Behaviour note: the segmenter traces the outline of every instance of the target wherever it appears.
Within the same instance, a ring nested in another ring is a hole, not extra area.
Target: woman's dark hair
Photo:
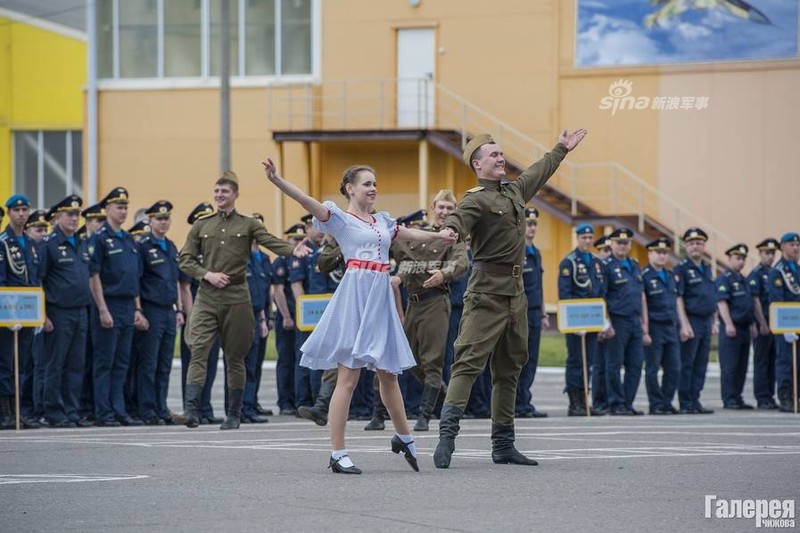
[[[358,176],[360,172],[365,171],[371,172],[374,176],[375,171],[372,167],[365,165],[354,165],[349,167],[344,171],[340,187],[340,193],[348,199],[350,198],[346,190],[346,184],[355,184]]]

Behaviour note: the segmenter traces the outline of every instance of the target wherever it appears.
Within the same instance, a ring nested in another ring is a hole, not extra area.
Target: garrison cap
[[[609,244],[609,237],[604,235],[594,241],[593,246],[598,250],[603,250],[608,248]]]
[[[797,234],[799,233],[794,232],[790,232],[785,234],[781,237],[780,244],[795,242],[800,242],[800,235]]]
[[[84,219],[89,219],[106,218],[106,213],[102,201],[89,207],[82,211],[81,214]]]
[[[672,242],[667,238],[662,236],[650,242],[646,245],[647,251],[657,251],[661,250],[668,251],[672,248]]]
[[[116,187],[109,192],[100,202],[104,207],[110,204],[114,203],[118,203],[127,205],[129,202],[129,195],[127,190],[123,187]]]
[[[187,223],[192,224],[199,219],[214,213],[214,208],[210,203],[206,202],[200,202],[191,212],[187,218]]]
[[[777,239],[771,238],[767,238],[762,241],[756,245],[756,249],[761,250],[777,250],[779,247],[779,243]]]
[[[633,237],[633,231],[625,227],[621,227],[616,229],[609,235],[609,239],[612,241],[627,240],[631,240]]]
[[[425,222],[425,218],[427,214],[426,210],[421,209],[411,213],[397,218],[396,222],[400,225],[406,226],[414,224],[415,225],[421,224]]]
[[[52,219],[55,214],[62,212],[76,212],[80,213],[80,209],[82,206],[82,198],[77,195],[70,195],[62,200],[51,206],[48,212],[48,219]]]
[[[471,168],[471,159],[475,152],[482,146],[486,144],[490,144],[495,142],[491,135],[487,134],[481,134],[471,139],[465,146],[462,153],[462,159],[467,166]]]
[[[26,195],[20,194],[14,194],[6,201],[5,206],[10,209],[10,208],[25,207],[30,207],[30,202]]]
[[[525,209],[525,216],[526,220],[538,220],[539,212],[535,207],[530,207]]]
[[[48,212],[40,209],[41,210],[36,210],[31,213],[28,218],[24,225],[25,230],[30,227],[48,227]]]
[[[748,245],[740,243],[733,246],[725,251],[726,256],[739,255],[745,257],[748,255]]]
[[[594,235],[594,227],[590,224],[584,223],[577,226],[575,230],[576,235]]]
[[[708,237],[707,233],[699,228],[695,227],[687,229],[683,236],[683,241],[686,242],[697,240],[707,241]]]
[[[156,202],[145,211],[145,214],[149,216],[166,216],[170,215],[173,208],[173,204],[168,201],[164,200],[160,200]]]
[[[237,175],[232,171],[228,170],[227,170],[223,172],[223,173],[218,180],[218,181],[223,180],[229,181],[235,183],[238,187],[238,183],[239,184]]]
[[[306,229],[304,224],[295,224],[286,230],[284,233],[287,237],[294,238],[302,238],[306,236]]]
[[[136,236],[140,236],[145,234],[150,233],[150,227],[148,221],[142,220],[132,226],[128,231],[131,235]]]

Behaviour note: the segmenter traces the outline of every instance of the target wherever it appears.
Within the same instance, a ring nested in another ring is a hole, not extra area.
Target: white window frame
[[[119,7],[120,0],[112,0],[112,78],[99,78],[97,85],[99,90],[149,90],[203,88],[218,88],[220,84],[219,76],[210,76],[211,45],[210,40],[211,0],[201,0],[201,72],[199,77],[165,77],[164,52],[164,0],[157,0],[157,78],[120,78]],[[281,22],[282,2],[287,0],[275,0],[275,69],[278,74],[265,76],[254,76],[242,75],[246,67],[246,0],[230,0],[238,3],[239,11],[238,61],[239,75],[231,76],[230,83],[232,87],[263,87],[276,84],[317,82],[321,80],[322,12],[322,0],[311,0],[311,70],[310,74],[294,75],[281,75],[282,65],[282,26]]]
[[[38,208],[48,208],[44,204],[44,171],[45,167],[44,136],[45,133],[62,133],[65,137],[65,158],[64,163],[66,174],[65,178],[66,182],[66,187],[65,196],[73,194],[75,177],[73,173],[72,163],[73,135],[77,133],[83,133],[81,129],[70,129],[68,130],[11,130],[12,144],[11,150],[12,164],[12,190],[17,191],[17,180],[18,174],[16,153],[17,133],[36,133],[37,169],[36,175],[37,189],[37,197],[28,199]]]

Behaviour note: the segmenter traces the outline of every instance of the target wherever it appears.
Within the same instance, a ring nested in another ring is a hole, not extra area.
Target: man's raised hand
[[[559,136],[558,142],[566,147],[568,151],[573,150],[582,140],[588,132],[587,130],[582,128],[571,132],[565,129]]]

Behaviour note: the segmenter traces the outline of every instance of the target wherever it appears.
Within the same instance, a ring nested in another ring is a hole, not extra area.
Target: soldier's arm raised
[[[292,256],[295,250],[295,245],[289,243],[269,233],[263,225],[253,219],[253,237],[258,243],[260,245],[281,256]]]
[[[579,129],[572,132],[565,130],[560,134],[557,145],[549,152],[523,172],[515,183],[520,187],[523,198],[526,203],[530,200],[555,172],[562,160],[566,157],[567,153],[575,148],[583,139],[588,132],[584,129]]]

